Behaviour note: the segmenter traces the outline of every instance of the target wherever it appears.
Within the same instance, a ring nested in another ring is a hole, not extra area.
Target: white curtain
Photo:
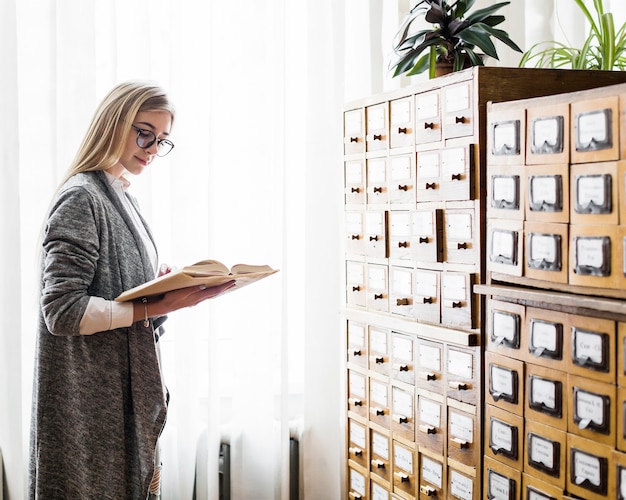
[[[391,39],[402,16],[416,0],[155,0],[148,3],[135,0],[0,0],[0,166],[3,173],[0,194],[0,446],[5,462],[6,492],[11,500],[25,497],[31,378],[37,301],[37,236],[45,209],[56,184],[76,150],[97,103],[114,84],[130,78],[155,79],[168,89],[179,110],[172,135],[177,147],[170,156],[159,160],[146,175],[133,180],[132,188],[158,237],[161,261],[178,266],[206,257],[230,263],[266,263],[281,269],[279,274],[249,288],[171,316],[163,342],[164,370],[173,401],[164,437],[164,499],[192,499],[198,450],[205,450],[196,483],[199,498],[217,498],[218,445],[223,439],[232,443],[232,499],[287,499],[290,430],[301,438],[301,496],[313,500],[343,497],[343,445],[341,285],[341,111],[344,102],[411,84],[420,77],[392,79],[387,71]],[[523,49],[544,39],[569,39],[573,45],[586,25],[570,0],[514,0],[501,11],[508,17],[504,28]],[[620,25],[626,17],[626,3],[621,0],[604,0]],[[520,56],[499,44],[500,66],[516,66]],[[491,0],[478,0],[477,6],[489,5]]]

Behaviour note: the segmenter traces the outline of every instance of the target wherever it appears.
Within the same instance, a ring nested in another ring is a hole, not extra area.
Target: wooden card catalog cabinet
[[[390,101],[390,147],[394,149],[414,146],[415,141],[414,130],[414,112],[413,114],[414,103],[413,98],[409,96]]]
[[[455,328],[464,328],[471,329],[477,327],[478,319],[476,316],[476,306],[475,302],[476,298],[472,292],[472,287],[476,280],[475,275],[461,272],[447,271],[441,274],[441,324]]]
[[[567,439],[565,432],[527,419],[525,423],[524,458],[524,470],[533,476],[564,490],[567,475],[566,462]]]
[[[569,315],[555,311],[539,308],[527,307],[526,312],[525,333],[522,337],[522,352],[527,362],[541,365],[567,372],[568,361],[570,354]]]
[[[416,495],[418,480],[417,455],[415,447],[394,440],[392,441],[393,457],[393,492],[408,500],[413,499]]]
[[[364,324],[350,320],[347,321],[347,361],[349,365],[367,369],[368,361],[366,327]]]
[[[569,276],[569,284],[616,289],[623,268],[622,255],[620,251],[620,243],[616,226],[570,225],[570,235]]]
[[[599,443],[615,446],[616,440],[616,386],[612,384],[607,384],[585,378],[570,375],[568,379],[568,391],[570,398],[568,432],[582,436]]]
[[[411,335],[398,332],[392,331],[391,335],[392,347],[392,358],[391,377],[395,380],[413,385],[415,385],[415,337]]]
[[[451,263],[476,265],[480,261],[479,246],[480,229],[477,223],[476,210],[475,206],[473,202],[463,204],[467,206],[460,208],[446,208],[443,212],[444,222],[445,262]],[[479,266],[476,266],[476,270],[479,271]]]
[[[466,145],[463,140],[459,146],[454,146],[448,143],[446,148],[441,149],[440,154],[440,165],[441,169],[440,186],[440,200],[467,200],[474,199],[475,195],[475,170],[478,159],[478,148],[474,145]]]
[[[415,291],[413,308],[414,314],[420,321],[428,323],[437,324],[441,323],[441,271],[422,269],[417,268],[414,272]]]
[[[348,498],[351,500],[365,500],[369,499],[369,484],[367,471],[357,464],[349,463],[348,470]]]
[[[492,352],[496,352],[520,359],[521,347],[522,329],[525,322],[525,310],[524,306],[507,302],[494,300],[490,298],[487,301],[487,313],[486,317],[487,325],[487,349]]]
[[[420,203],[417,210],[411,212],[411,257],[415,262],[430,264],[441,262],[443,261],[443,211],[437,203]]]
[[[458,347],[451,344],[446,344],[446,372],[447,394],[448,397],[467,404],[476,405],[480,395],[480,386],[479,382],[480,370],[480,350],[477,348],[468,348]]]
[[[616,379],[616,326],[615,321],[582,316],[570,315],[570,331],[569,331],[571,350],[568,367],[568,373],[589,378],[602,382],[614,384]]]
[[[488,222],[487,229],[487,270],[493,272],[507,274],[514,276],[522,276],[523,270],[523,245],[524,241],[523,225],[523,221],[519,220],[499,220],[493,219]]]
[[[446,407],[443,401],[443,396],[434,394],[422,392],[418,393],[418,401],[416,431],[416,441],[419,445],[420,449],[427,449],[438,455],[443,455],[446,442]]]
[[[416,386],[437,394],[444,395],[444,384],[445,378],[444,369],[444,345],[441,343],[417,337]]]
[[[390,354],[389,331],[386,329],[373,326],[369,326],[369,367],[370,371],[378,373],[382,375],[388,376],[390,372]]]
[[[572,165],[570,175],[571,186],[570,190],[571,196],[570,223],[575,224],[582,224],[603,225],[610,224],[614,225],[619,222],[618,187],[618,162],[604,162],[602,163]]]
[[[572,136],[571,163],[585,163],[590,162],[613,161],[619,159],[619,134],[618,130],[619,116],[618,98],[616,95],[595,99],[579,101],[571,103],[571,126]]]
[[[526,221],[525,226],[525,248],[524,275],[531,278],[558,283],[567,283],[569,271],[568,262],[568,249],[569,233],[567,224],[535,223]]]
[[[366,119],[366,151],[369,152],[383,151],[387,149],[389,144],[388,129],[388,105],[386,102],[365,107]]]
[[[391,388],[392,403],[391,410],[391,429],[393,437],[398,437],[411,442],[415,442],[415,391],[412,385],[400,386],[394,383]]]
[[[567,373],[537,365],[527,363],[525,367],[526,371],[526,380],[525,415],[528,420],[542,423],[563,431],[567,431],[568,416],[567,395]]]
[[[590,500],[613,498],[610,494],[615,484],[615,467],[611,466],[610,461],[613,455],[614,448],[571,434],[567,434],[567,458],[568,470],[566,490],[576,496]]]
[[[374,311],[388,312],[388,266],[372,263],[366,264],[367,276],[367,308]]]
[[[526,168],[525,217],[527,221],[540,222],[569,223],[569,166],[565,164]]]
[[[389,266],[389,309],[391,313],[406,317],[415,317],[415,312],[413,307],[414,301],[414,273],[413,269],[407,267],[393,266]]]
[[[366,426],[352,419],[348,419],[348,459],[351,461],[356,463],[362,467],[367,468],[369,462],[368,455],[369,457],[368,430]]]
[[[415,154],[406,154],[404,155],[390,156],[388,159],[388,195],[390,203],[396,205],[406,204],[410,206],[414,205],[416,201],[415,196],[416,171],[415,166]]]
[[[370,473],[378,477],[388,484],[392,482],[391,449],[391,439],[389,430],[375,428],[375,425],[369,428],[370,437],[369,441],[370,445]]]
[[[390,389],[386,379],[380,379],[372,376],[369,380],[369,420],[381,426],[386,429],[390,429],[391,420]]]
[[[345,213],[346,248],[347,254],[361,255],[365,255],[364,212],[360,210],[347,210]]]
[[[526,165],[551,164],[568,164],[570,157],[570,120],[569,107],[565,102],[551,105],[539,106],[529,106],[526,110],[527,139],[526,144]]]
[[[487,129],[487,160],[490,165],[523,165],[525,162],[525,148],[526,138],[525,113],[523,109],[512,109],[504,111],[489,113]]]
[[[523,470],[523,450],[524,428],[524,420],[522,416],[517,415],[487,404],[485,412],[485,456],[490,457],[518,470]]]
[[[344,188],[345,198],[344,200],[346,205],[360,205],[366,203],[366,180],[365,161],[362,159],[356,159],[352,160],[348,160],[344,162]]]
[[[474,134],[474,122],[475,124],[474,108],[473,82],[468,81],[453,85],[447,86],[443,88],[443,138],[448,139],[457,137],[470,136]]]
[[[366,375],[354,369],[348,369],[347,379],[348,399],[348,411],[367,420],[368,414],[368,403],[367,396],[368,392],[367,379]]]
[[[519,493],[521,490],[521,478],[522,474],[519,469],[512,468],[500,462],[489,457],[485,457],[484,462],[484,476],[483,483],[484,497],[488,499],[516,500],[520,498]]]
[[[445,476],[446,472],[445,461],[444,457],[433,455],[426,450],[420,450],[419,457],[419,498],[446,498],[446,480]]]
[[[390,211],[388,214],[389,230],[389,259],[411,260],[412,252],[412,238],[411,234],[412,220],[412,214],[408,211]]]
[[[367,192],[366,201],[368,205],[385,205],[389,202],[388,183],[387,178],[388,174],[387,169],[387,159],[384,157],[374,157],[366,160],[366,194]]]
[[[442,137],[441,115],[440,102],[440,91],[438,89],[415,94],[416,121],[415,138],[416,144],[432,143],[441,141]]]
[[[448,497],[460,500],[478,500],[480,497],[482,477],[477,478],[475,469],[464,467],[460,464],[455,464],[451,466],[449,461],[449,464],[447,476],[448,480]]]
[[[361,307],[366,307],[366,282],[365,271],[366,267],[364,262],[346,260],[346,301],[350,306]]]
[[[365,120],[364,111],[361,107],[360,109],[349,110],[344,113],[344,154],[348,155],[355,154],[362,154],[365,150]]]
[[[448,406],[447,431],[447,448],[448,458],[465,465],[475,468],[481,454],[480,431],[480,421],[476,414],[452,406]],[[475,410],[475,408],[468,406],[468,410]]]
[[[367,211],[364,215],[365,251],[368,256],[375,257],[384,258],[388,257],[387,222],[387,216],[388,212],[384,211]]]
[[[504,409],[508,411],[519,415],[523,415],[524,377],[524,362],[492,352],[485,352],[486,400],[486,402]]]
[[[490,166],[487,187],[487,213],[490,218],[499,218],[519,220],[524,220],[525,194],[525,181],[524,168],[521,166]]]

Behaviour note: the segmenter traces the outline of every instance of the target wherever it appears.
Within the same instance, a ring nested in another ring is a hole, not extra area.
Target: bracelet
[[[147,305],[148,301],[145,297],[141,299],[141,300],[144,305],[144,317],[143,326],[147,328],[150,324],[148,316],[148,312]]]

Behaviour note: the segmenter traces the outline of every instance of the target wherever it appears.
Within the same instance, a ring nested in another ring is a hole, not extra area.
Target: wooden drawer
[[[344,162],[344,200],[346,205],[363,205],[366,201],[366,182],[365,161],[362,159],[352,159]]]
[[[365,500],[369,499],[369,476],[366,469],[352,462],[348,462],[348,469],[347,477],[348,487],[348,500]]]
[[[345,241],[346,253],[356,255],[364,255],[365,253],[364,216],[365,212],[361,210],[345,210]]]
[[[615,225],[619,223],[618,180],[618,162],[603,162],[599,163],[572,165],[570,171],[570,194],[571,198],[570,211],[570,224],[591,225]]]
[[[574,315],[569,315],[571,351],[567,371],[571,374],[589,378],[606,383],[615,384],[616,380],[616,323],[611,320]]]
[[[616,477],[615,475],[616,483],[616,494],[615,498],[622,500],[626,499],[626,454],[617,450],[613,452],[612,462],[615,466],[616,470]]]
[[[388,194],[390,205],[414,205],[416,201],[416,169],[415,164],[416,158],[414,153],[411,154],[393,155],[388,158]]]
[[[472,202],[470,205],[457,208],[447,208],[443,211],[445,248],[444,259],[446,263],[467,264],[475,265],[477,270],[479,270],[480,254],[480,226],[475,207]]]
[[[626,387],[626,323],[622,322],[618,322],[618,326],[617,353],[617,383],[619,386]]]
[[[391,410],[390,387],[387,379],[369,376],[369,421],[381,426],[386,429],[391,429]]]
[[[388,258],[387,221],[388,211],[366,211],[364,215],[364,226],[365,252],[368,256],[380,258]]]
[[[366,121],[366,151],[371,152],[387,150],[389,146],[389,138],[388,134],[389,122],[389,107],[387,102],[372,105],[365,107]]]
[[[482,477],[476,477],[476,469],[467,467],[460,464],[455,464],[448,459],[448,470],[447,474],[448,482],[448,498],[460,500],[477,500],[480,498],[481,486],[481,481]]]
[[[525,249],[524,270],[524,275],[530,278],[552,282],[566,284],[568,280],[569,269],[568,264],[569,225],[565,224],[530,222],[526,221],[524,228]]]
[[[446,408],[443,396],[439,394],[435,394],[420,390],[418,393],[418,401],[416,429],[416,441],[419,445],[419,449],[427,449],[436,454],[443,455],[445,450],[446,438]]]
[[[366,328],[364,324],[350,320],[347,320],[347,361],[349,366],[354,366],[367,369],[368,365],[368,356]]]
[[[440,93],[439,88],[430,91],[419,93],[415,95],[415,136],[416,144],[432,143],[441,141],[442,137],[441,110]]]
[[[370,326],[368,339],[369,341],[369,362],[368,366],[370,371],[387,376],[390,374],[391,359],[390,354],[390,342],[389,338],[390,334],[388,330],[374,326]]]
[[[411,234],[412,216],[410,211],[391,211],[388,213],[389,231],[389,259],[410,260],[412,255],[412,241]]]
[[[467,404],[476,405],[480,398],[481,387],[479,382],[481,369],[480,348],[462,347],[449,344],[446,347],[446,371],[447,397]]]
[[[419,203],[416,210],[411,213],[411,258],[418,263],[424,263],[429,264],[443,262],[443,210],[438,204],[432,203]]]
[[[367,426],[353,419],[348,419],[348,438],[347,442],[348,446],[347,453],[348,459],[366,469],[368,468],[369,460],[369,432]]]
[[[369,310],[383,312],[388,312],[388,266],[383,264],[367,263],[366,268],[367,289],[366,296],[366,305]]]
[[[365,262],[346,260],[346,301],[349,306],[366,307],[366,279],[365,275],[366,271],[366,266]]]
[[[487,270],[491,272],[502,273],[517,276],[522,276],[524,259],[523,254],[524,243],[523,232],[523,221],[519,220],[501,220],[494,219],[488,220],[487,227]]]
[[[467,145],[464,140],[459,144],[447,143],[447,147],[440,150],[441,175],[440,178],[440,199],[453,201],[462,200],[470,200],[475,198],[476,170],[479,161],[478,156],[478,146],[473,144]]]
[[[476,408],[468,405],[451,406],[450,403],[447,408],[448,412],[447,419],[447,458],[468,466],[475,467],[480,462],[481,452],[481,444],[480,440],[481,432],[481,422],[476,413]]]
[[[570,225],[569,284],[593,287],[609,288],[613,289],[617,288],[622,270],[622,255],[620,251],[621,243],[617,226],[587,225],[582,226]]]
[[[391,399],[392,403],[391,410],[391,426],[392,436],[411,442],[415,442],[415,410],[416,396],[414,386],[406,384],[400,385],[400,383],[394,382],[391,387]]]
[[[525,206],[525,217],[527,221],[552,223],[568,223],[570,212],[570,196],[569,165],[564,164],[525,167],[525,192],[524,196]]]
[[[492,111],[488,114],[487,133],[487,161],[488,165],[525,165],[526,121],[525,109],[504,109],[500,111]]]
[[[487,214],[489,218],[498,218],[512,220],[524,220],[525,211],[526,179],[525,169],[522,165],[500,166],[492,166],[490,165],[488,169],[487,188]]]
[[[366,201],[369,206],[383,206],[387,205],[389,201],[388,184],[388,172],[387,167],[388,161],[386,157],[375,157],[366,159]]]
[[[421,499],[434,498],[447,498],[446,465],[446,460],[444,456],[434,454],[427,450],[421,450],[418,454],[419,468],[420,473],[419,475],[418,496]]]
[[[369,453],[370,461],[370,465],[369,469],[372,476],[376,476],[383,480],[385,483],[390,484],[392,480],[391,451],[391,439],[390,430],[378,427],[374,424],[370,423],[369,434],[369,441],[370,449]]]
[[[477,126],[477,118],[474,114],[475,104],[474,106],[473,81],[467,81],[457,84],[445,86],[442,90],[443,112],[442,118],[443,122],[443,138],[448,139],[456,137],[470,136],[474,134],[475,122]]]
[[[368,378],[366,374],[355,369],[347,369],[347,406],[348,412],[358,416],[364,419],[368,419]]]
[[[532,476],[562,489],[565,487],[567,472],[566,465],[567,433],[549,426],[526,419],[525,424],[524,457],[524,471]]]
[[[543,366],[526,363],[526,378],[525,385],[526,389],[525,406],[525,417],[529,420],[548,425],[566,432],[568,421],[568,410],[567,373]]]
[[[391,313],[405,317],[416,317],[414,309],[414,295],[415,291],[414,278],[414,270],[408,267],[393,266],[389,266],[389,308]]]
[[[610,461],[613,456],[614,448],[600,444],[573,434],[567,434],[568,444],[567,458],[568,470],[566,488],[567,492],[589,500],[597,500],[611,498],[615,498],[613,489],[615,484],[615,467],[612,467]]]
[[[396,440],[392,441],[393,458],[392,462],[393,466],[393,491],[404,499],[411,500],[416,496],[418,482],[419,472],[417,461],[417,452],[415,446],[411,446]]]
[[[618,404],[616,398],[616,386],[581,377],[569,375],[568,380],[569,407],[568,412],[568,432],[579,435],[588,439],[614,447],[616,443],[616,418]]]
[[[472,292],[473,286],[477,280],[474,274],[451,271],[447,271],[441,274],[441,323],[447,327],[472,329],[478,327],[477,308],[476,298]]]
[[[391,486],[385,482],[381,480],[375,476],[370,476],[370,495],[372,500],[393,500],[398,497],[392,497]]]
[[[595,99],[583,100],[571,103],[571,163],[583,163],[607,161],[613,161],[619,159],[619,116],[618,95]]]
[[[569,105],[565,103],[551,105],[547,104],[542,106],[529,106],[526,110],[526,127],[527,131],[526,152],[526,165],[551,164],[568,164],[570,157],[570,124]]]
[[[345,111],[344,114],[344,155],[365,153],[365,114],[363,108]]]
[[[567,372],[568,360],[570,356],[569,329],[569,316],[565,313],[542,308],[526,307],[525,331],[522,337],[522,351],[525,361]]]
[[[415,385],[415,353],[416,337],[409,334],[391,331],[391,356],[392,360],[391,369],[391,377],[395,380],[413,385]]]
[[[443,200],[441,192],[441,153],[440,149],[435,149],[431,150],[417,151],[416,166],[416,198],[418,202],[435,202]]]
[[[524,435],[524,420],[521,415],[517,415],[491,405],[486,405],[485,410],[485,427],[484,443],[485,457],[489,457],[516,469],[521,471],[523,467],[524,447],[523,449]]]
[[[563,488],[559,488],[543,481],[536,477],[530,474],[524,473],[522,476],[522,488],[521,497],[522,499],[545,500],[550,500],[565,499]]]
[[[523,415],[524,405],[524,362],[519,360],[491,352],[485,352],[485,375],[486,379],[485,402],[492,405],[502,408],[518,415]]]
[[[414,273],[415,285],[415,292],[413,309],[417,318],[422,322],[436,324],[441,323],[441,271],[423,269],[417,268]]]
[[[414,100],[413,95],[401,98],[390,101],[390,146],[392,149],[397,148],[411,147],[415,144],[414,125]]]
[[[494,300],[488,297],[487,301],[486,328],[487,350],[519,359],[523,359],[524,356],[521,350],[522,329],[524,328],[525,320],[525,307],[521,305],[502,301]]]
[[[617,425],[616,436],[616,448],[623,452],[626,452],[626,387],[618,386],[616,390],[617,391],[616,402],[616,421]],[[623,486],[626,486],[625,482]]]
[[[434,341],[417,337],[416,380],[416,386],[440,395],[444,394],[445,373],[444,372],[444,361],[445,357],[444,344]]]
[[[520,500],[519,494],[522,486],[522,475],[521,470],[512,468],[498,461],[488,457],[484,457],[484,475],[483,484],[484,498],[491,499],[495,499]]]

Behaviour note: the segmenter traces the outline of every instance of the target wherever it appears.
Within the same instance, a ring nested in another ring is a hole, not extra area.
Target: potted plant
[[[485,55],[498,59],[497,51],[491,37],[501,41],[517,52],[523,52],[510,38],[507,32],[495,27],[504,22],[505,16],[493,14],[510,2],[503,2],[469,13],[476,0],[420,0],[409,12],[403,21],[394,39],[393,50],[397,57],[390,65],[394,77],[403,74],[409,76],[418,74],[428,70],[430,78],[437,76],[436,65],[450,65],[450,71],[457,71],[469,66],[483,66]],[[414,30],[414,23],[422,18],[433,26],[423,29]]]
[[[581,48],[575,48],[556,41],[548,41],[537,43],[524,53],[519,63],[520,67],[527,66],[578,69],[618,70],[624,70],[626,66],[626,22],[616,31],[612,13],[604,11],[603,0],[594,0],[595,19],[582,0],[573,0],[590,24],[590,30]]]

